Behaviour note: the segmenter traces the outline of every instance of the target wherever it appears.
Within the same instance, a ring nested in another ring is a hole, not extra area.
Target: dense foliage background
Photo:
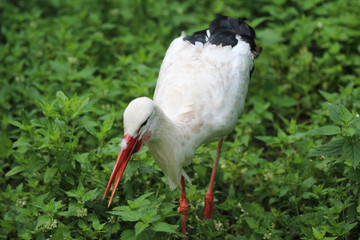
[[[23,1],[1,0],[0,5],[0,108],[1,112],[0,157],[0,239],[170,239],[179,237],[180,216],[177,212],[179,190],[171,192],[157,164],[145,148],[130,161],[117,193],[114,204],[108,210],[102,196],[116,157],[122,135],[122,113],[128,102],[139,96],[152,96],[160,64],[170,42],[183,31],[190,32],[206,28],[216,13],[238,17],[248,17],[248,23],[256,29],[257,43],[263,47],[263,52],[256,62],[244,113],[233,133],[225,139],[216,181],[214,220],[201,220],[205,193],[216,148],[216,142],[199,148],[193,164],[186,169],[193,182],[187,189],[190,211],[188,221],[188,239],[357,239],[360,234],[360,197],[359,193],[360,171],[360,125],[359,121],[360,97],[360,54],[359,1],[331,0],[275,1],[225,1],[191,0],[179,2],[169,2],[161,0],[41,0]]]

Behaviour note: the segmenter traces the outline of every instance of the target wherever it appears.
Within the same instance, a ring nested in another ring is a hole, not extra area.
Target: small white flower
[[[51,226],[53,229],[57,228],[57,221],[55,218],[52,222]]]
[[[75,57],[68,57],[67,59],[69,63],[76,63],[78,59]]]
[[[20,75],[15,77],[15,81],[20,82],[24,82],[24,78],[25,80],[24,76]]]
[[[39,50],[40,51],[36,51],[34,55],[37,57],[41,57],[43,55],[43,51]]]
[[[120,199],[119,196],[115,196],[113,199],[113,203],[118,203]]]
[[[25,206],[26,205],[26,201],[25,200],[17,199],[16,202],[16,206]]]
[[[95,33],[95,36],[102,38],[103,37],[103,33],[99,31]]]
[[[21,199],[17,199],[16,202],[16,206],[20,206],[21,204]]]
[[[264,176],[265,180],[268,180],[273,178],[273,174],[270,172],[266,173]]]
[[[79,217],[83,217],[87,216],[87,211],[88,213],[87,208],[80,208],[82,209],[78,209],[77,212],[77,216]]]
[[[263,239],[271,239],[272,233],[266,233],[265,235],[264,233]]]
[[[37,28],[37,23],[33,21],[30,22],[30,27],[35,28]]]
[[[118,15],[120,11],[119,10],[118,8],[113,8],[115,9],[111,9],[110,12],[111,15]]]
[[[52,230],[57,228],[57,222],[59,222],[55,219],[50,219],[52,220],[47,221],[44,226],[45,230]]]
[[[218,221],[214,220],[214,224],[217,231],[218,230],[219,231],[223,225],[220,221]]]
[[[115,218],[116,217],[112,216],[107,218],[109,223],[112,224],[116,223],[115,222]]]

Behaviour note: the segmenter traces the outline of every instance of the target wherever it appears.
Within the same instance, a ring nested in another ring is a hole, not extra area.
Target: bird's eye
[[[140,127],[140,129],[146,125],[150,117],[151,116],[149,116]]]

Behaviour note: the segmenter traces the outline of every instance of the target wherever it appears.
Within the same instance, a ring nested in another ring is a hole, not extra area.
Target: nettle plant
[[[328,107],[330,118],[335,125],[330,125],[321,127],[313,130],[308,133],[320,135],[329,135],[334,136],[330,141],[325,144],[320,146],[312,151],[309,156],[340,156],[341,159],[345,160],[345,164],[351,166],[355,169],[357,168],[360,162],[360,121],[359,114],[354,115],[349,112],[343,105],[339,104],[329,103]]]
[[[61,183],[63,187],[77,185],[76,177],[78,168],[72,160],[76,154],[76,150],[79,145],[79,139],[84,133],[81,121],[85,120],[79,116],[85,112],[85,108],[89,101],[89,97],[79,97],[75,96],[70,99],[61,92],[56,93],[57,100],[49,102],[39,98],[38,103],[45,117],[46,118],[39,118],[31,119],[28,113],[23,110],[21,114],[21,122],[15,121],[10,122],[15,126],[19,127],[21,131],[21,137],[12,145],[16,150],[15,160],[20,163],[5,175],[9,177],[21,172],[27,180],[32,182],[31,186],[37,187],[41,180],[46,184],[57,183]],[[40,172],[45,171],[43,176],[37,175],[36,172]],[[60,177],[61,174],[62,178],[53,178],[56,176]]]
[[[154,197],[151,202],[149,199],[154,193],[147,193],[134,200],[128,200],[126,206],[119,206],[114,208],[109,212],[112,216],[111,219],[116,220],[115,215],[125,222],[134,222],[133,230],[131,224],[129,224],[129,229],[123,231],[121,235],[121,239],[139,239],[156,237],[160,237],[162,233],[171,233],[178,237],[183,235],[177,231],[179,225],[174,225],[164,222],[166,217],[176,216],[180,215],[173,210],[177,206],[172,203],[164,202],[165,196],[160,197],[158,202]]]
[[[83,114],[87,112],[89,98],[74,96],[70,99],[60,90],[56,95],[56,99],[49,102],[43,99],[38,99],[37,103],[44,116],[42,117],[34,111],[29,114],[23,110],[21,114],[21,121],[10,122],[21,130],[21,135],[13,145],[14,149],[14,162],[11,170],[6,173],[7,181],[11,183],[5,191],[9,193],[4,200],[4,218],[9,226],[8,234],[20,237],[24,239],[42,238],[51,236],[61,238],[69,238],[71,231],[77,224],[82,231],[75,231],[79,236],[95,237],[102,233],[105,224],[101,224],[96,214],[87,210],[93,207],[95,202],[100,200],[101,191],[84,186],[97,186],[97,175],[92,175],[95,165],[90,164],[98,161],[99,149],[94,149],[84,154],[80,153],[84,146],[79,141],[82,136],[86,136],[85,125],[95,126],[99,124],[90,121]],[[104,132],[108,131],[112,126],[113,116],[109,116],[99,128]],[[15,190],[10,186],[16,186],[16,194],[11,194]]]
[[[115,234],[123,239],[156,238],[167,238],[172,235],[181,236],[177,231],[178,225],[165,223],[165,219],[178,215],[174,203],[169,203],[166,194],[162,192],[144,194],[134,200],[115,201],[127,205],[108,209],[102,200],[103,190],[113,162],[114,155],[118,149],[119,138],[114,138],[106,141],[114,121],[114,114],[109,114],[100,124],[90,119],[89,109],[89,97],[80,97],[76,95],[70,98],[66,96],[62,91],[56,93],[56,99],[49,102],[43,99],[38,99],[38,107],[45,116],[35,117],[34,112],[30,114],[23,110],[21,114],[21,121],[11,121],[12,125],[19,127],[21,135],[13,145],[14,149],[14,161],[11,169],[5,175],[8,185],[0,203],[0,212],[4,217],[0,225],[5,227],[0,233],[24,239],[39,239],[52,238],[59,239],[88,238],[92,239],[109,238]],[[137,161],[133,161],[131,171],[126,172],[125,181],[133,176],[138,168],[145,169],[144,165]],[[130,199],[136,197],[126,196]]]
[[[310,151],[309,157],[320,157],[321,161],[316,161],[315,165],[326,174],[328,181],[317,187],[314,186],[313,192],[310,196],[320,201],[321,195],[330,197],[323,199],[320,205],[315,207],[316,211],[327,218],[321,217],[322,221],[313,221],[312,228],[312,236],[316,239],[333,239],[346,236],[358,225],[359,218],[357,214],[360,213],[360,203],[357,196],[359,192],[360,171],[359,167],[360,159],[360,121],[358,113],[353,114],[340,104],[328,103],[328,109],[333,125],[324,126],[310,131],[307,134],[325,135],[333,137],[328,142]]]

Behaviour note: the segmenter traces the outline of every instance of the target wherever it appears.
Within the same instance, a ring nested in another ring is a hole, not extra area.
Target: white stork
[[[108,207],[110,205],[122,175],[131,156],[147,143],[150,151],[161,168],[172,190],[181,184],[180,209],[182,224],[182,233],[186,234],[186,221],[188,210],[188,205],[185,193],[185,179],[190,180],[183,167],[190,164],[197,148],[204,143],[218,141],[217,152],[209,186],[205,199],[204,218],[212,218],[213,194],[213,184],[223,138],[233,130],[243,110],[251,74],[254,68],[254,59],[261,53],[261,47],[255,45],[255,31],[245,23],[245,18],[234,18],[218,15],[215,20],[211,22],[209,28],[195,33],[189,37],[183,34],[172,42],[167,51],[161,67],[153,99],[145,97],[137,98],[130,102],[124,113],[124,137],[120,145],[121,149],[117,159],[104,194],[104,200],[115,178],[116,178],[112,191]]]

